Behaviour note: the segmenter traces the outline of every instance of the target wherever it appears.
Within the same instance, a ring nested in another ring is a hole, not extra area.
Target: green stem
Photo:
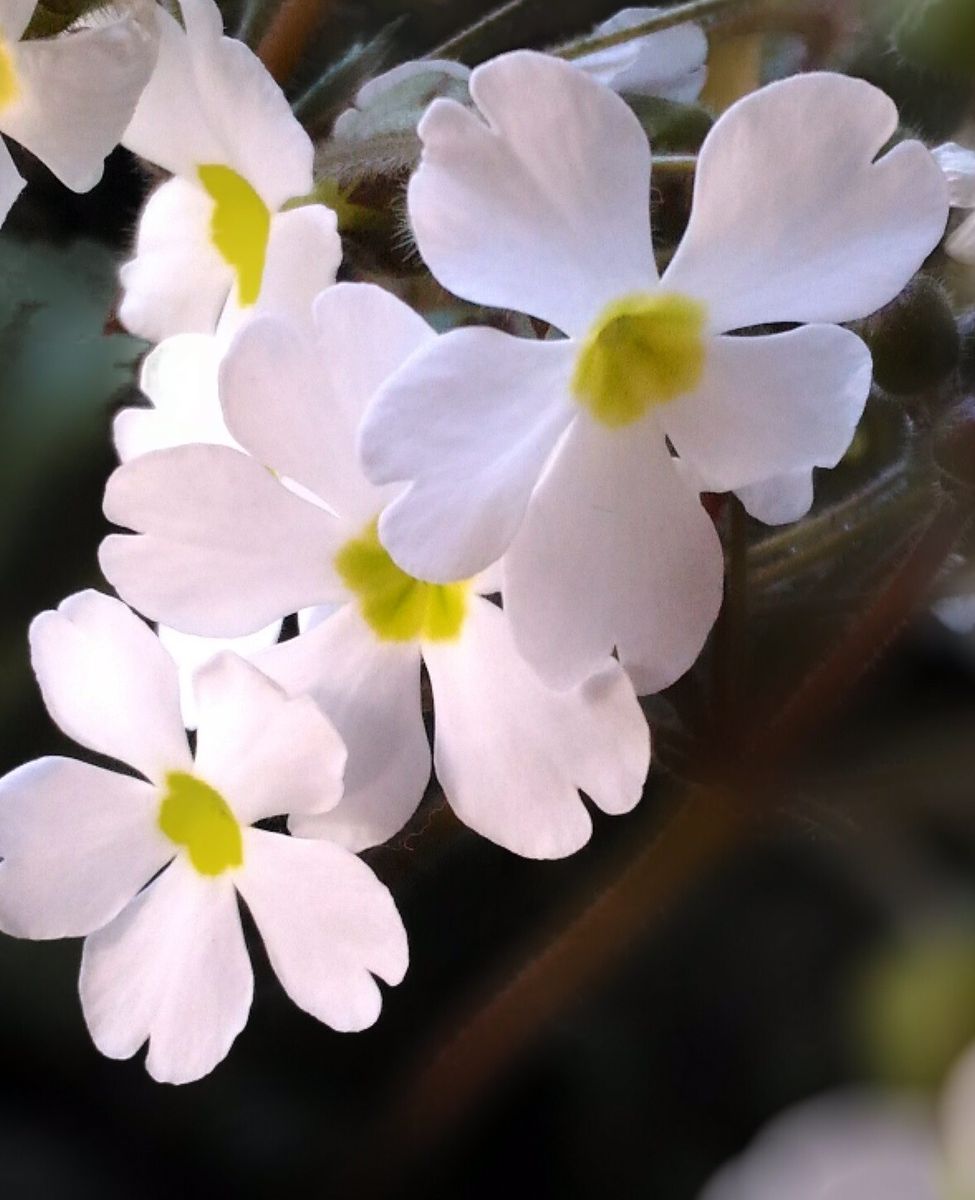
[[[738,9],[744,9],[762,1],[760,0],[688,0],[688,2],[666,10],[640,24],[618,32],[571,43],[551,52],[570,61],[618,46],[639,38],[689,22],[706,22]]]
[[[519,15],[525,9],[537,4],[539,0],[508,0],[508,2],[437,46],[426,54],[424,58],[451,58],[458,57],[486,34],[490,34]]]

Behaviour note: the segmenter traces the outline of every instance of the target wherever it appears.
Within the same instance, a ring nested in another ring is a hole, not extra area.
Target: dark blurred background
[[[873,644],[855,641],[863,619],[902,575],[927,510],[923,499],[839,540],[825,563],[792,567],[796,543],[714,510],[753,587],[723,622],[692,678],[648,705],[659,753],[643,805],[629,818],[598,817],[591,847],[565,863],[527,863],[471,835],[452,818],[434,789],[405,836],[366,856],[399,900],[412,943],[412,967],[371,1032],[335,1035],[285,999],[250,929],[257,978],[253,1014],[228,1059],[204,1082],[178,1089],[153,1084],[138,1057],[123,1064],[101,1059],[87,1037],[76,995],[80,943],[37,944],[0,938],[0,1190],[5,1197],[226,1195],[631,1196],[692,1200],[710,1173],[785,1105],[847,1082],[932,1089],[975,1030],[975,639],[950,633],[931,615],[920,587]],[[133,395],[134,368],[146,348],[115,326],[116,268],[128,249],[146,183],[140,168],[119,150],[95,192],[74,197],[18,152],[28,184],[0,238],[0,771],[47,752],[74,752],[48,722],[30,676],[25,635],[30,617],[83,586],[101,586],[94,550],[106,530],[99,497],[112,463],[110,416]],[[906,122],[934,141],[964,132],[973,114],[971,77],[897,44],[892,7],[836,3],[776,3],[711,33],[716,66],[750,62],[745,87],[778,70],[830,64],[882,82],[902,104]],[[324,4],[288,87],[304,95],[330,64],[319,121],[370,72],[429,50],[489,8],[472,0]],[[951,363],[905,392],[893,377],[875,394],[855,455],[820,486],[819,515],[895,467],[917,482],[912,446],[969,395],[968,278],[941,259],[929,271],[962,334]],[[470,61],[513,45],[561,42],[613,13],[617,4],[526,4],[471,48]],[[776,719],[839,652],[853,663],[834,680],[760,770]],[[352,238],[346,272],[364,277],[408,267]],[[242,22],[255,45],[272,23],[274,5],[229,4],[228,29]],[[658,229],[680,229],[680,197],[658,196]],[[965,570],[968,544],[959,536],[950,566]]]

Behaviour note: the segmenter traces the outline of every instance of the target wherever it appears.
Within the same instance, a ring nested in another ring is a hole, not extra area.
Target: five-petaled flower
[[[503,556],[503,591],[517,645],[540,673],[557,687],[576,684],[615,648],[640,691],[658,690],[677,679],[696,659],[722,601],[722,547],[696,492],[758,490],[760,504],[768,481],[836,464],[850,442],[871,386],[871,358],[861,339],[838,323],[865,316],[896,295],[940,239],[948,216],[945,182],[929,151],[913,141],[875,158],[897,128],[897,109],[883,93],[859,80],[828,74],[801,75],[769,86],[735,104],[713,127],[700,152],[692,211],[686,234],[661,279],[654,266],[650,232],[650,151],[640,123],[621,98],[563,62],[532,52],[514,52],[476,69],[470,83],[477,114],[450,100],[435,100],[420,124],[423,160],[409,187],[409,209],[418,247],[437,280],[468,301],[527,312],[568,336],[536,340],[473,327],[452,332],[412,358],[382,390],[364,422],[361,444],[367,471],[378,484],[408,483],[380,520],[380,539],[404,570],[441,583],[467,577]],[[803,324],[784,332],[760,332],[769,323]]]
[[[86,936],[79,989],[86,1022],[98,1048],[111,1058],[129,1058],[148,1040],[147,1069],[156,1080],[184,1083],[206,1075],[226,1054],[247,1020],[254,985],[237,906],[239,892],[256,922],[279,980],[295,1004],[339,1031],[363,1030],[377,1020],[382,1000],[373,974],[394,985],[404,977],[408,959],[406,936],[392,897],[367,866],[347,850],[327,841],[295,838],[253,827],[262,819],[286,813],[317,813],[334,807],[341,798],[345,748],[331,724],[309,698],[290,699],[252,665],[229,653],[217,657],[196,675],[199,732],[193,756],[180,719],[176,667],[150,629],[120,602],[90,590],[37,617],[31,627],[32,660],[48,710],[60,728],[82,746],[132,767],[139,778],[58,756],[27,763],[0,781],[0,929],[31,939]]]

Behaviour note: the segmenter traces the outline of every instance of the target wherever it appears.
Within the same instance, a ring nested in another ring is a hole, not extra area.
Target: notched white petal
[[[735,103],[713,127],[700,150],[691,215],[687,231],[665,275],[664,287],[705,301],[713,331],[723,332],[771,322],[844,322],[868,316],[898,295],[942,237],[948,214],[947,188],[942,172],[926,147],[911,140],[876,158],[898,126],[897,108],[885,94],[862,80],[831,73],[809,73],[771,84]]]
[[[528,858],[555,859],[574,853],[590,839],[592,822],[579,790],[606,813],[626,813],[639,802],[650,761],[650,734],[630,682],[618,664],[607,658],[599,672],[574,689],[558,692],[545,685],[517,653],[505,615],[488,601],[473,597],[461,637],[456,641],[424,644],[424,653],[434,694],[436,721],[434,764],[446,798],[462,822],[496,843]]]
[[[438,281],[456,294],[474,302],[522,311],[543,319],[570,334],[581,334],[606,302],[625,292],[644,290],[656,281],[650,241],[649,202],[650,150],[638,119],[619,97],[573,66],[543,54],[519,51],[496,58],[474,70],[469,88],[480,115],[451,100],[435,100],[418,126],[424,154],[409,189],[409,211],[420,252]]]
[[[400,983],[408,967],[408,940],[392,896],[366,864],[344,849],[329,842],[287,837],[252,828],[245,833],[245,867],[236,881],[264,941],[272,967],[291,999],[302,1009],[339,1032],[357,1032],[374,1024],[380,1013],[382,997],[373,975],[392,985]]]

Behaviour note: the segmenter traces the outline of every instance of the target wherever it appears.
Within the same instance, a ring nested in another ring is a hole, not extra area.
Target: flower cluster
[[[690,222],[670,262],[656,263],[650,221],[653,159],[642,125],[619,91],[688,99],[701,88],[707,42],[692,26],[569,63],[538,52],[510,52],[469,72],[452,64],[411,64],[363,88],[333,135],[351,144],[385,127],[397,89],[438,92],[416,129],[423,153],[408,190],[409,225],[422,261],[442,288],[476,305],[525,315],[517,334],[486,326],[439,332],[401,298],[370,282],[336,282],[343,255],[335,211],[320,201],[313,144],[258,58],[224,33],[214,0],[180,0],[181,20],[146,0],[115,20],[50,41],[18,42],[32,4],[0,3],[0,128],[35,151],[71,186],[90,186],[115,140],[171,176],[150,195],[122,281],[121,321],[157,345],[143,362],[142,388],[150,405],[120,412],[113,431],[121,465],[107,482],[104,512],[119,529],[101,545],[100,566],[121,600],[85,591],[32,624],[33,665],[51,717],[77,743],[132,769],[121,774],[59,757],[31,763],[0,780],[0,928],[21,937],[85,936],[80,999],[95,1043],[108,1056],[130,1057],[148,1040],[150,1074],[176,1083],[201,1077],[218,1063],[245,1022],[253,988],[236,899],[249,908],[282,984],[297,1005],[337,1030],[361,1030],[379,1016],[378,978],[396,985],[407,971],[407,939],[391,896],[358,854],[397,835],[418,808],[432,772],[461,822],[511,852],[539,860],[573,854],[592,836],[590,808],[622,815],[639,802],[650,763],[650,733],[638,697],[672,685],[698,658],[723,602],[724,552],[702,493],[736,493],[752,516],[771,524],[799,519],[812,503],[814,469],[836,466],[850,445],[871,386],[871,353],[848,325],[896,298],[943,236],[949,211],[944,171],[919,141],[887,147],[899,124],[893,102],[867,82],[823,72],[777,81],[730,107],[700,148]],[[34,86],[49,68],[79,93],[65,129]],[[433,698],[432,751],[421,701],[424,672]],[[641,19],[628,9],[605,28],[618,33]]]

